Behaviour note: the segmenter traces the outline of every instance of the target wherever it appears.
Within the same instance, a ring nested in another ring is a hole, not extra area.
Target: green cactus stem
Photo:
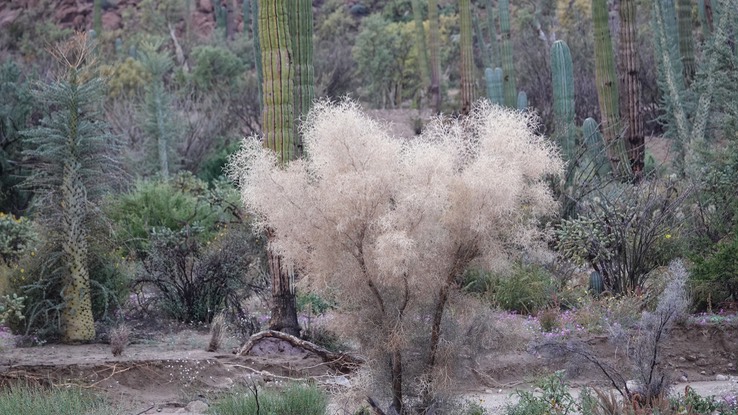
[[[500,58],[500,54],[498,38],[497,22],[493,0],[486,0],[487,24],[487,28],[489,39],[489,48],[490,63],[489,67],[495,68],[501,65]]]
[[[595,51],[595,73],[599,104],[602,120],[602,129],[613,170],[627,176],[629,169],[624,143],[620,136],[620,127],[618,81],[616,75],[613,47],[608,24],[608,13],[607,0],[593,0],[592,8],[594,27]]]
[[[461,72],[460,113],[467,116],[470,113],[472,104],[474,100],[474,70],[472,40],[472,28],[471,7],[470,0],[460,0],[459,4],[460,22],[460,48],[461,60],[460,64]]]
[[[485,68],[485,79],[488,99],[493,103],[499,105],[504,105],[503,84],[503,73],[502,69],[498,67],[493,70],[490,68]]]
[[[553,100],[556,137],[562,150],[565,160],[570,162],[576,159],[576,154],[575,97],[574,86],[573,67],[571,55],[568,45],[562,40],[558,40],[551,46],[551,67],[553,91]]]
[[[252,20],[253,44],[255,68],[256,69],[259,100],[259,105],[263,112],[264,103],[263,96],[263,87],[264,83],[263,78],[263,68],[262,64],[260,40],[259,29],[259,0],[252,0],[252,11],[251,16]],[[248,1],[250,0],[243,0]]]
[[[312,2],[308,0],[296,0],[289,12],[289,29],[291,37],[292,51],[292,64],[294,68],[294,117],[300,119],[308,113],[312,106],[314,98],[313,34],[313,17]],[[303,148],[299,128],[294,128],[295,138],[295,157],[302,157]]]
[[[514,63],[512,53],[512,47],[510,27],[509,0],[499,0],[498,4],[499,8],[499,13],[500,29],[502,37],[501,59],[504,78],[503,80],[504,86],[504,98],[505,105],[511,108],[515,108],[517,103],[517,92]]]
[[[518,92],[517,101],[517,109],[520,111],[526,111],[528,106],[528,102],[527,93],[524,91],[520,91]]]
[[[593,118],[588,118],[584,120],[582,127],[583,138],[587,156],[594,170],[599,177],[604,178],[610,174],[611,170],[611,165],[607,157],[604,140],[599,130],[598,124]]]
[[[685,80],[688,88],[694,77],[696,69],[692,23],[692,7],[691,0],[677,0],[676,6],[678,24],[679,42],[679,48],[682,59]]]
[[[420,94],[418,109],[422,109],[422,96],[430,86],[430,78],[428,62],[428,49],[426,45],[426,38],[423,23],[422,9],[420,0],[412,0],[412,4],[414,23],[416,52],[418,56],[418,73],[421,81]]]
[[[98,36],[102,33],[102,0],[94,0],[93,7],[93,28]]]
[[[428,0],[428,7],[429,33],[429,42],[430,86],[429,91],[431,98],[431,104],[435,113],[440,115],[441,109],[441,76],[440,53],[440,39],[439,22],[437,6],[437,0]]]
[[[640,47],[638,37],[636,20],[637,14],[636,0],[621,0],[620,9],[620,40],[619,47],[621,84],[625,89],[624,94],[625,102],[623,107],[624,115],[624,138],[627,148],[630,168],[635,178],[639,179],[644,171],[644,165],[645,145],[641,107],[641,83],[639,77],[640,72],[638,51]]]

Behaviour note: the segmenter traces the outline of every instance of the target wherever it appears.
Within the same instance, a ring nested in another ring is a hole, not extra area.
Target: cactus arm
[[[690,0],[677,0],[676,6],[677,10],[679,41],[679,48],[682,60],[685,79],[687,87],[691,84],[695,74],[696,68],[692,27],[692,6]]]
[[[257,80],[259,101],[259,105],[263,112],[264,105],[263,90],[263,70],[261,54],[261,49],[259,31],[259,0],[252,0],[252,11],[251,15],[252,23],[253,41],[254,59],[254,63],[257,75]],[[250,0],[243,0],[248,1]]]
[[[575,123],[574,125],[575,113],[575,101],[573,67],[571,55],[568,45],[562,40],[558,40],[551,46],[551,67],[553,91],[555,125],[556,135],[563,153],[565,160],[570,162],[575,159],[576,146]]]
[[[528,106],[528,102],[527,93],[524,91],[520,91],[518,92],[517,101],[517,109],[520,111],[526,111]]]
[[[645,144],[643,128],[643,120],[640,107],[641,97],[641,83],[638,76],[640,72],[638,54],[639,45],[636,21],[637,11],[636,0],[621,0],[620,9],[620,40],[619,47],[621,70],[621,82],[625,89],[625,103],[624,107],[625,119],[625,140],[627,145],[630,167],[636,177],[640,177],[644,171],[645,151]]]
[[[460,22],[460,48],[461,60],[460,64],[461,70],[461,81],[460,114],[467,115],[471,110],[471,106],[474,99],[474,69],[472,43],[472,28],[471,7],[470,0],[460,0],[459,4]]]
[[[584,140],[585,149],[591,162],[596,170],[598,176],[604,178],[611,172],[611,166],[606,156],[606,151],[604,145],[604,141],[599,129],[597,122],[593,118],[588,118],[583,121],[582,129]]]
[[[608,24],[608,13],[607,0],[593,0],[592,8],[594,27],[595,51],[595,74],[599,105],[601,113],[603,134],[608,147],[609,155],[614,170],[624,174],[629,168],[626,162],[627,156],[623,142],[619,136],[620,128],[618,82],[616,76],[613,47]]]
[[[499,62],[500,58],[499,46],[497,37],[498,35],[494,5],[492,0],[487,0],[486,6],[487,18],[487,28],[490,40],[489,47],[490,64],[489,67],[492,68],[498,67],[501,63]]]
[[[296,118],[304,117],[309,111],[312,106],[314,98],[313,36],[313,19],[312,2],[308,0],[297,0],[289,13],[289,29],[291,38],[294,73],[294,114]],[[294,142],[294,157],[301,157],[303,149],[301,137],[297,128],[292,128],[295,135]]]
[[[440,46],[439,21],[438,17],[437,0],[428,0],[428,7],[429,31],[429,43],[430,78],[431,82],[429,91],[431,96],[432,106],[435,113],[439,114],[441,110],[441,87]]]
[[[418,71],[420,78],[420,88],[421,94],[424,94],[430,83],[429,81],[428,48],[426,47],[425,32],[423,24],[423,18],[420,0],[412,0],[412,6],[415,29],[415,40],[416,52],[418,56]]]
[[[498,4],[499,8],[499,14],[500,28],[502,39],[501,55],[503,74],[505,105],[511,108],[516,107],[517,102],[517,92],[514,63],[512,53],[512,47],[510,27],[509,0],[499,0]]]

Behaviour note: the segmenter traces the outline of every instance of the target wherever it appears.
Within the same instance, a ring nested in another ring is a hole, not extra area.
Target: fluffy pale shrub
[[[419,387],[415,392],[427,402],[437,383],[448,374],[442,363],[447,352],[442,341],[446,306],[465,269],[473,263],[495,270],[522,247],[534,247],[541,238],[536,217],[553,211],[555,205],[543,177],[561,171],[561,162],[546,139],[534,134],[535,122],[531,115],[481,104],[464,120],[432,122],[421,137],[409,142],[388,136],[387,129],[367,117],[351,102],[338,104],[318,103],[307,119],[303,130],[306,158],[281,166],[272,152],[263,149],[258,140],[248,139],[231,163],[231,174],[241,189],[243,202],[255,213],[259,226],[272,232],[272,248],[284,257],[284,266],[299,268],[309,288],[335,293],[345,320],[345,334],[356,337],[378,370],[392,367],[389,383],[394,408],[403,409],[403,386]]]

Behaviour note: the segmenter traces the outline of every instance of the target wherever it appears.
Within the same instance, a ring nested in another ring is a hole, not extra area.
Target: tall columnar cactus
[[[497,22],[493,0],[487,0],[486,4],[487,20],[487,29],[490,41],[489,45],[490,67],[495,68],[501,65],[500,58],[500,54],[498,38]]]
[[[421,97],[426,91],[430,84],[430,79],[428,61],[428,49],[426,46],[426,39],[420,0],[412,0],[412,5],[415,30],[415,41],[416,51],[418,58],[418,74],[421,80],[420,85]],[[422,106],[422,102],[419,108],[419,110]]]
[[[93,7],[93,28],[98,36],[102,34],[102,0],[94,0]]]
[[[639,77],[639,61],[638,54],[639,46],[636,19],[636,0],[621,0],[619,12],[620,16],[620,39],[619,46],[621,83],[624,88],[625,105],[623,106],[624,114],[624,137],[627,145],[628,155],[631,170],[636,178],[641,177],[644,171],[645,149],[645,144],[643,126],[643,119],[641,113],[641,83]]]
[[[430,81],[430,87],[429,92],[431,96],[431,103],[435,113],[438,114],[441,112],[441,76],[440,53],[440,45],[439,22],[437,6],[437,0],[428,0],[428,7],[429,33],[429,47]]]
[[[175,127],[171,118],[171,101],[164,85],[164,77],[173,65],[171,58],[168,53],[159,51],[160,44],[145,44],[141,54],[141,62],[151,77],[151,82],[146,87],[144,100],[146,109],[146,120],[144,129],[148,136],[156,142],[159,165],[159,173],[163,179],[167,179],[170,173],[169,150],[175,135]]]
[[[308,0],[296,0],[289,9],[289,30],[292,48],[291,63],[294,69],[294,90],[293,94],[294,106],[294,117],[299,118],[304,117],[312,107],[314,96],[313,34],[313,17],[312,2]],[[295,139],[294,143],[295,149],[295,157],[301,157],[303,148],[302,143],[298,128],[294,128]]]
[[[706,0],[698,0],[698,15],[700,20],[701,30],[702,28],[703,41],[706,41],[709,37],[712,30],[712,22],[708,21],[708,17],[706,5]]]
[[[514,63],[512,53],[512,47],[510,27],[509,0],[498,0],[499,11],[500,29],[502,37],[501,57],[504,80],[504,89],[505,105],[511,108],[516,108],[517,92]]]
[[[477,16],[477,12],[472,14],[472,19],[474,31],[474,36],[476,39],[477,48],[479,49],[482,60],[482,65],[486,68],[491,66],[491,60],[490,56],[489,51],[485,43],[481,25]]]
[[[517,109],[520,111],[526,111],[528,106],[528,102],[527,93],[524,91],[519,91],[517,97]]]
[[[553,98],[556,136],[566,161],[572,163],[576,157],[576,149],[575,100],[573,69],[572,59],[568,45],[562,40],[558,40],[551,47],[551,67],[553,91]]]
[[[471,111],[472,102],[474,101],[474,68],[472,42],[472,28],[471,7],[470,0],[460,0],[459,4],[460,22],[460,48],[461,60],[460,64],[461,74],[460,111],[461,114],[466,115]]]
[[[490,68],[485,68],[485,77],[488,97],[491,102],[498,105],[504,105],[503,82],[503,73],[502,69],[498,67],[493,70]]]
[[[216,23],[217,28],[227,40],[228,37],[227,34],[228,29],[227,24],[228,14],[228,10],[221,2],[221,0],[215,0],[214,3],[214,12]]]
[[[610,174],[611,170],[611,165],[608,159],[603,138],[599,130],[599,126],[593,118],[588,118],[583,121],[582,130],[583,140],[587,155],[592,167],[598,176],[603,178]]]
[[[679,48],[682,59],[684,75],[688,87],[694,77],[696,69],[693,34],[692,29],[692,7],[691,0],[676,0],[679,40]]]
[[[289,60],[294,56],[291,43],[287,3],[281,0],[259,0],[258,12],[259,28],[258,35],[260,39],[263,74],[263,97],[262,126],[264,138],[264,146],[275,152],[280,163],[285,164],[294,159],[298,153],[295,144],[294,124],[295,118],[295,102],[293,97],[294,83],[293,63]],[[270,329],[286,332],[295,335],[299,335],[299,326],[297,319],[294,279],[294,274],[286,269],[282,264],[282,258],[270,249],[268,253],[268,265],[272,282],[272,297]]]
[[[253,44],[255,68],[256,69],[259,100],[260,107],[263,109],[264,104],[263,97],[263,69],[261,53],[259,23],[259,0],[251,0],[252,8],[251,18],[252,20]],[[243,0],[246,1],[250,0]]]
[[[618,84],[615,67],[613,47],[608,24],[608,13],[607,0],[593,0],[592,7],[594,29],[595,51],[595,71],[599,105],[602,119],[602,128],[613,169],[621,174],[626,174],[630,167],[626,164],[627,156],[623,141],[619,135],[620,131],[619,101]]]

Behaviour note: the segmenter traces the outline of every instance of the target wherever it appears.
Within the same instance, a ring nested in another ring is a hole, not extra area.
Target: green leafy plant
[[[283,389],[261,389],[258,385],[254,384],[245,391],[229,394],[218,399],[213,405],[214,413],[221,415],[230,415],[253,414],[259,413],[263,415],[325,415],[327,410],[327,398],[324,392],[310,384],[292,384]]]
[[[100,397],[78,388],[53,388],[49,389],[39,388],[33,388],[29,386],[20,386],[0,389],[0,413],[7,414],[50,415],[63,415],[98,414],[103,415],[116,413],[110,404]]]
[[[36,232],[31,221],[23,217],[17,218],[11,214],[0,212],[0,262],[6,264],[17,262],[20,256],[24,254],[37,238]]]
[[[525,391],[515,391],[519,399],[516,404],[507,406],[505,410],[505,415],[545,415],[553,413],[563,415],[572,414],[577,413],[580,408],[576,400],[571,394],[568,387],[564,381],[564,372],[557,372],[536,382],[536,386],[541,389],[540,395]]]
[[[515,264],[510,274],[499,276],[495,282],[491,285],[489,295],[497,305],[506,310],[529,314],[545,307],[551,303],[557,288],[551,275],[542,267],[534,265]]]

